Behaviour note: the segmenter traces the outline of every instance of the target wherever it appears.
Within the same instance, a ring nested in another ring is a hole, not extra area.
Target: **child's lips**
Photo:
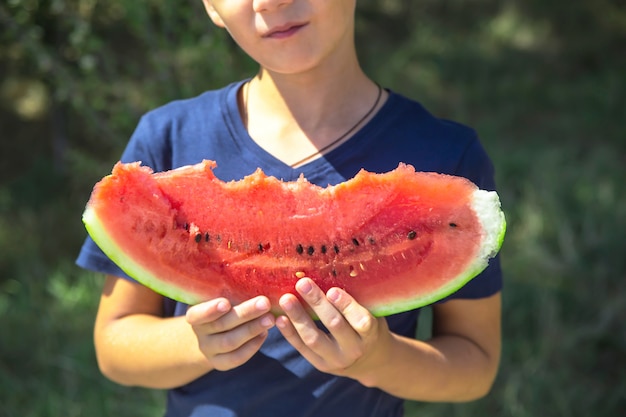
[[[301,29],[306,26],[306,23],[289,23],[284,25],[274,27],[269,30],[263,34],[263,38],[281,39],[289,37],[296,33]]]

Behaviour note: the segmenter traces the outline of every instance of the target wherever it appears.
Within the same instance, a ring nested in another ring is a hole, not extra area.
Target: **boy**
[[[418,310],[376,319],[347,293],[335,287],[324,294],[308,277],[299,280],[295,289],[321,320],[312,321],[296,297],[288,293],[279,300],[285,314],[275,318],[269,311],[269,300],[261,296],[234,306],[226,299],[216,299],[191,307],[168,300],[126,277],[88,238],[76,263],[107,274],[95,324],[94,338],[99,366],[106,376],[121,384],[168,389],[167,416],[401,416],[403,399],[427,401],[469,401],[487,394],[496,375],[500,352],[500,303],[501,275],[497,259],[479,276],[451,297],[433,306],[433,338],[423,342],[414,339]],[[376,172],[390,171],[402,161],[414,165],[416,169],[465,176],[482,188],[494,189],[492,165],[471,129],[433,117],[417,103],[379,87],[361,71],[354,46],[354,14],[357,0],[203,0],[211,21],[225,29],[260,66],[257,76],[187,100],[176,101],[146,114],[141,120],[121,159],[125,162],[138,160],[158,171],[211,159],[217,161],[216,175],[224,180],[239,179],[260,167],[268,174],[289,181],[303,173],[308,180],[323,186],[347,180],[362,168]]]

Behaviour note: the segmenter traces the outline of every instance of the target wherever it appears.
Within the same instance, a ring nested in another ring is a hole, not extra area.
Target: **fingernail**
[[[331,288],[327,293],[327,298],[333,303],[338,301],[341,295],[338,289],[334,288]]]
[[[270,306],[266,298],[261,298],[260,299],[256,301],[255,306],[258,310],[266,310],[270,308]]]
[[[227,302],[223,301],[219,301],[217,305],[217,310],[221,312],[226,312],[229,310],[229,306]]]
[[[287,326],[287,318],[284,316],[280,316],[276,318],[276,326],[281,329],[285,329]]]
[[[293,300],[289,297],[286,296],[282,296],[280,302],[280,306],[286,311],[292,311],[295,306],[295,304]]]
[[[267,316],[265,316],[261,318],[261,325],[266,328],[272,327],[274,323],[274,322],[271,317]]]
[[[304,294],[307,294],[311,292],[313,288],[311,282],[308,280],[301,280],[299,283],[298,287],[300,292]]]

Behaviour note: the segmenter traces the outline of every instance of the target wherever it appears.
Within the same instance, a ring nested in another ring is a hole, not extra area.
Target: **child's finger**
[[[259,296],[232,307],[228,301],[224,299],[217,299],[190,308],[187,313],[187,319],[190,324],[206,333],[214,334],[231,330],[247,322],[257,319],[270,311],[271,305],[267,297]]]
[[[293,294],[284,294],[280,300],[280,304],[285,312],[285,316],[280,316],[276,318],[276,324],[283,337],[304,357],[318,369],[323,370],[326,366],[326,362],[324,358],[329,356],[328,352],[324,352],[323,344],[327,346],[330,341],[325,333],[318,329],[311,319],[308,313]]]
[[[248,340],[244,343],[236,350],[223,353],[219,353],[212,356],[210,360],[213,366],[217,370],[221,370],[223,371],[235,368],[245,363],[258,351],[268,335],[267,331],[265,331]]]
[[[350,322],[344,317],[343,313],[313,281],[307,278],[304,278],[296,284],[296,289],[303,298],[319,318],[329,331],[341,350],[350,351],[357,348],[360,341],[358,335],[352,327]],[[306,331],[318,330],[314,325],[312,330],[307,326],[310,322],[307,316],[298,321],[304,322],[302,326],[298,327],[300,332],[304,337]],[[355,301],[350,297],[341,297],[339,292],[330,292],[330,295],[339,295],[340,301],[345,304],[344,300],[348,301]],[[348,307],[348,311],[352,310]],[[334,289],[340,291],[342,290]]]
[[[365,340],[375,333],[376,329],[377,319],[364,307],[357,302],[350,294],[339,288],[331,288],[327,293],[327,298],[336,308],[354,331],[358,334],[361,339]]]
[[[206,302],[195,305],[189,307],[186,313],[186,321],[193,326],[198,326],[218,319],[232,309],[229,300],[222,298],[218,298]]]

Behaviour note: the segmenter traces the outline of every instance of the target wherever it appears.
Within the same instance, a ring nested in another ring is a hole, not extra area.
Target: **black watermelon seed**
[[[196,243],[200,243],[202,239],[202,235],[201,233],[197,233],[195,236],[195,239]]]
[[[327,253],[327,249],[326,245],[322,245],[320,249],[321,249],[322,254],[326,254]]]
[[[450,227],[455,228],[457,227],[457,224],[452,222],[452,223],[449,224]]]
[[[417,232],[413,230],[412,230],[408,233],[407,238],[410,240],[414,240],[417,236]]]
[[[303,254],[304,250],[303,246],[300,244],[299,243],[296,247],[296,252],[299,254]]]
[[[210,241],[210,236],[208,232],[206,232],[204,238],[205,236],[205,241],[208,242]]]
[[[334,250],[337,255],[340,251],[340,249],[338,245],[334,245],[333,250],[334,248]]]
[[[374,245],[375,243],[375,239],[373,237],[369,237],[368,240],[370,244]]]
[[[264,251],[264,247],[262,243],[259,243],[258,246],[258,250],[259,252],[263,252]]]
[[[332,271],[331,271],[333,276],[336,277],[337,277],[338,274],[337,273],[336,269],[332,269]]]
[[[187,231],[189,231],[189,224],[185,222],[183,226],[183,228]]]
[[[359,246],[359,242],[355,237],[354,239],[353,237],[352,242],[355,246]]]
[[[307,249],[308,256],[309,255],[313,255],[315,251],[315,248],[313,246],[309,246]]]

